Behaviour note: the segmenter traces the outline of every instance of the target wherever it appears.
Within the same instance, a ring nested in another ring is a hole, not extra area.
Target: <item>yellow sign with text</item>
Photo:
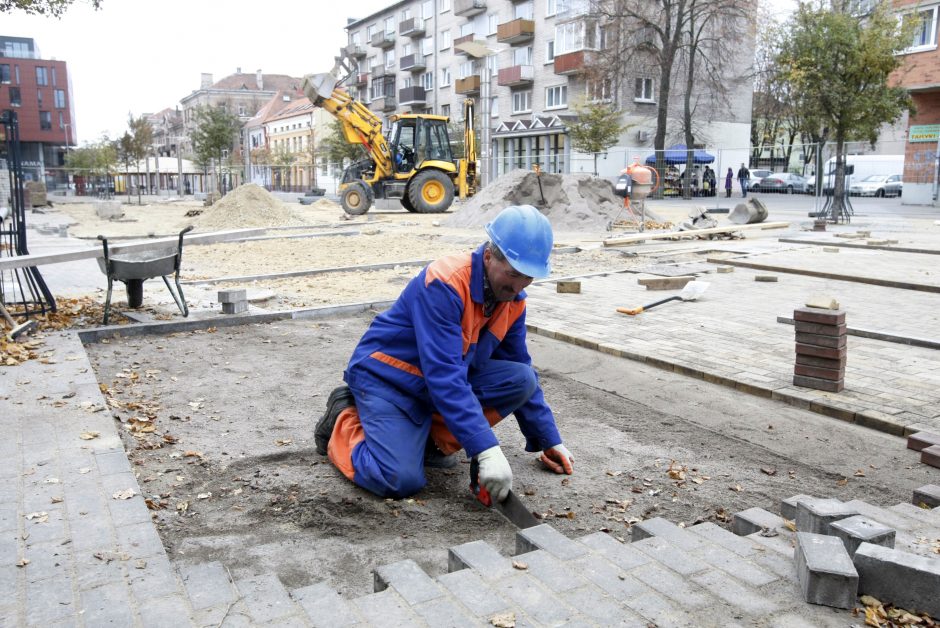
[[[940,124],[934,124],[932,125],[914,125],[909,128],[909,143],[919,143],[928,142],[935,143],[940,141]]]

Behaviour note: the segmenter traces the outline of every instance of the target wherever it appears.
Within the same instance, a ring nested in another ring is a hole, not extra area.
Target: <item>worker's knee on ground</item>
[[[410,497],[418,492],[426,485],[427,481],[422,468],[397,474],[394,477],[388,478],[389,492],[387,496],[398,499]]]

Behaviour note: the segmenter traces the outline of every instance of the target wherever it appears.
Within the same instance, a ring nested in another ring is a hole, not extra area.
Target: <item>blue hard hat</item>
[[[485,229],[491,240],[505,256],[507,260],[516,271],[533,278],[545,278],[551,274],[550,257],[553,246],[553,235],[550,222],[538,209],[530,205],[509,206],[498,214],[495,219],[485,225]]]

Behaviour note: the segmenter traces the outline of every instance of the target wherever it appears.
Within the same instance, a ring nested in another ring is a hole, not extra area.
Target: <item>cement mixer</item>
[[[641,165],[638,157],[634,157],[634,162],[622,171],[615,186],[615,194],[624,198],[624,207],[637,221],[639,225],[639,231],[644,231],[646,219],[645,208],[645,199],[659,186],[659,177],[657,171],[653,168]],[[635,210],[631,206],[631,200],[641,210],[638,218]]]

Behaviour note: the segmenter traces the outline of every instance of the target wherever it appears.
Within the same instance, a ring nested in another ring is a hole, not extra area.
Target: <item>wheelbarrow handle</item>
[[[99,234],[96,238],[101,241],[103,245],[103,250],[105,262],[107,265],[109,261],[109,250],[107,238],[103,235]]]
[[[179,233],[178,247],[178,251],[182,252],[181,251],[182,248],[184,235],[194,229],[194,225],[190,225],[185,228]]]

